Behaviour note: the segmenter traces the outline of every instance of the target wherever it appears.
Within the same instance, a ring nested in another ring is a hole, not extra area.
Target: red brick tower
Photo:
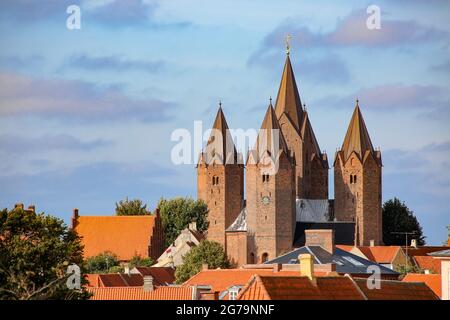
[[[295,197],[294,170],[293,161],[289,154],[289,151],[281,131],[274,109],[270,103],[265,115],[254,150],[250,151],[247,161],[246,174],[247,208],[248,256],[248,263],[260,263],[276,257],[292,249],[293,239],[295,228]]]
[[[355,245],[370,245],[370,240],[374,240],[376,245],[382,244],[382,214],[381,210],[382,174],[382,169],[381,152],[374,150],[372,143],[357,101],[355,109],[352,117],[341,149],[336,154],[334,165],[335,214],[337,221],[355,221]]]
[[[288,149],[292,152],[295,163],[295,181],[296,197],[307,199],[328,199],[328,169],[329,169],[327,156],[321,152],[308,117],[307,112],[303,110],[288,52],[286,59],[275,107],[275,112],[285,139]]]
[[[225,231],[234,221],[241,211],[243,203],[244,185],[244,166],[242,162],[242,156],[237,154],[224,114],[220,106],[214,123],[211,134],[204,151],[200,156],[197,168],[198,198],[206,202],[209,209],[208,216],[209,226],[207,234],[207,239],[219,242],[226,248]]]

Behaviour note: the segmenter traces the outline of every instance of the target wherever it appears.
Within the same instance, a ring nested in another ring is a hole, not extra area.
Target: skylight
[[[343,256],[343,258],[355,266],[362,267],[360,266],[364,266],[365,265],[360,262],[349,256]]]

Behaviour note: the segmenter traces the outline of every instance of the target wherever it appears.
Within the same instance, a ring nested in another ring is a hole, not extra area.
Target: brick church
[[[328,194],[328,178],[329,164],[327,154],[321,151],[307,112],[301,102],[288,51],[275,106],[271,101],[265,113],[255,146],[248,153],[246,159],[236,151],[223,110],[219,107],[208,142],[199,157],[197,166],[198,182],[198,198],[205,201],[209,209],[207,239],[222,243],[233,264],[262,263],[302,245],[306,229],[334,229],[337,244],[359,245],[382,244],[381,190],[382,180],[381,152],[374,149],[357,100],[341,149],[336,152],[334,160],[334,200],[330,200]]]

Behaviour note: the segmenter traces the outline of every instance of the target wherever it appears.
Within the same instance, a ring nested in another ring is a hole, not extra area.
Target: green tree
[[[116,202],[116,210],[115,208],[116,215],[120,216],[135,215],[147,215],[151,214],[147,209],[147,205],[143,203],[140,199],[137,199],[129,200],[128,197],[124,200],[119,201],[119,203]]]
[[[404,276],[409,273],[419,273],[423,274],[425,271],[417,266],[411,263],[408,263],[408,265],[404,264],[396,265],[394,268],[394,270]]]
[[[207,264],[210,269],[222,268],[222,269],[230,267],[230,263],[221,244],[213,241],[204,240],[200,244],[189,251],[184,258],[183,265],[177,267],[175,273],[176,283],[180,284],[184,282],[200,271],[203,264]]]
[[[5,209],[0,211],[0,299],[86,299],[91,295],[84,289],[85,279],[81,268],[81,289],[69,289],[66,283],[71,273],[67,274],[68,266],[74,263],[82,268],[82,261],[83,247],[77,234],[66,226],[61,219],[42,213],[38,214],[33,211],[17,208],[9,211]]]
[[[161,198],[158,203],[158,208],[159,208],[163,226],[165,239],[165,247],[169,246],[176,239],[183,229],[187,227],[190,222],[196,222],[197,230],[202,232],[208,229],[207,215],[208,211],[207,205],[202,200],[194,200],[191,198],[180,198],[182,197],[168,200]]]
[[[153,265],[154,264],[153,260],[149,257],[143,258],[139,255],[136,255],[132,257],[133,258],[129,261],[129,265],[130,269],[134,268],[135,267],[149,267]]]
[[[407,207],[405,203],[396,198],[386,201],[383,205],[382,211],[383,227],[383,241],[385,245],[396,245],[405,246],[405,235],[396,233],[409,232],[414,232],[414,235],[408,235],[408,239],[416,239],[418,245],[425,246],[425,237],[423,234],[422,228],[419,223],[413,212]]]
[[[107,273],[112,272],[110,273],[118,272],[123,269],[120,266],[119,261],[116,255],[111,252],[106,251],[95,256],[89,257],[86,261],[86,270],[90,273]]]

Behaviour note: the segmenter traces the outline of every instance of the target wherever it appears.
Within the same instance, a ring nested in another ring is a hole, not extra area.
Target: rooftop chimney
[[[412,239],[411,242],[411,247],[417,248],[417,240],[416,239]]]
[[[203,263],[202,265],[202,269],[201,267],[202,271],[204,270],[208,270],[209,268],[208,264],[207,263]]]
[[[375,245],[375,240],[371,239],[370,242],[370,247],[374,247]]]
[[[125,264],[124,268],[124,272],[126,275],[130,275],[130,268],[128,263],[126,264]]]
[[[313,258],[311,254],[301,254],[297,257],[300,263],[300,271],[302,276],[304,276],[308,277],[311,281],[315,282],[314,271],[314,263]]]
[[[334,230],[330,229],[321,229],[323,230],[316,229],[312,229],[310,230],[305,230],[305,236],[306,240],[305,242],[305,246],[320,246],[327,251],[332,254],[334,253]]]
[[[273,272],[279,272],[282,268],[282,264],[278,263],[275,263],[273,266]]]
[[[78,209],[76,208],[74,208],[73,211],[73,213],[71,221],[71,226],[73,230],[76,226],[79,215]]]
[[[150,292],[154,290],[153,279],[153,277],[151,276],[144,276],[143,280],[144,282],[143,286],[143,290],[146,292]]]

